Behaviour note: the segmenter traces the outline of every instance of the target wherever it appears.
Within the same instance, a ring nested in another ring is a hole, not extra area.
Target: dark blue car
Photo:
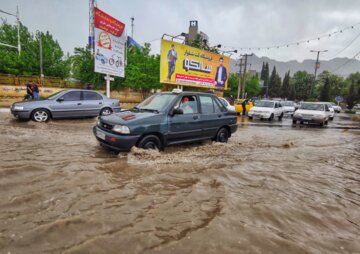
[[[93,129],[94,134],[101,145],[112,150],[121,151],[128,151],[134,146],[146,149],[157,149],[161,150],[165,147],[169,145],[198,141],[210,139],[220,142],[227,142],[232,133],[236,132],[237,126],[236,112],[228,111],[221,101],[213,94],[206,93],[188,92],[173,93],[168,92],[166,93],[158,93],[149,97],[132,109],[109,115],[99,117],[96,125]]]

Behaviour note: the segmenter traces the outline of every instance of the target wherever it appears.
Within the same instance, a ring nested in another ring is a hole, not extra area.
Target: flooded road
[[[116,155],[102,149],[93,137],[91,129],[96,119],[58,120],[43,124],[16,121],[7,113],[0,113],[0,196],[0,253],[269,253],[360,253],[360,129],[341,128],[344,121],[355,127],[360,124],[341,119],[338,115],[328,128],[298,127],[292,128],[289,119],[284,119],[282,123],[250,122],[239,118],[240,127],[227,144],[209,142],[167,148],[165,152],[145,151],[135,148],[131,153]]]

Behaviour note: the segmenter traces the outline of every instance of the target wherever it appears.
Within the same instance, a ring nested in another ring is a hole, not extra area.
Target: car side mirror
[[[183,109],[178,108],[174,108],[172,111],[171,115],[174,116],[175,115],[179,115],[184,113],[183,110]]]
[[[60,97],[62,98],[58,98],[57,101],[60,102],[64,101],[64,98]]]

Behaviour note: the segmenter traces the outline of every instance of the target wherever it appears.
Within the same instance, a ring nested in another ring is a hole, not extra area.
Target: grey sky
[[[134,36],[138,43],[151,42],[154,53],[159,51],[161,35],[165,33],[176,35],[182,32],[188,32],[189,20],[199,20],[199,29],[209,35],[211,45],[220,44],[226,46],[224,50],[243,47],[263,47],[299,41],[338,30],[344,27],[353,25],[360,22],[360,0],[321,0],[313,1],[307,0],[297,1],[293,0],[249,1],[224,0],[220,1],[206,0],[147,0],[134,0],[130,1],[110,0],[97,0],[98,7],[126,24],[129,35],[130,33],[130,17],[135,16],[135,31]],[[44,31],[48,30],[59,42],[65,52],[73,53],[74,47],[85,46],[87,42],[88,32],[88,0],[0,0],[0,9],[10,12],[14,12],[19,4],[21,20],[32,32],[39,30]],[[323,59],[330,58],[347,45],[360,33],[360,26],[340,34],[304,45],[280,49],[253,51],[257,56],[266,56],[279,60],[301,60],[316,57],[309,50],[329,49],[329,52],[322,55]],[[338,57],[352,57],[360,50],[360,37],[347,49],[342,52]],[[14,23],[15,19],[0,13],[0,17],[6,17],[9,23]],[[241,53],[250,53],[245,50]]]

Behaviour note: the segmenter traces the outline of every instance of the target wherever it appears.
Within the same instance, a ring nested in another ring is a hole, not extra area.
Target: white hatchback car
[[[319,126],[322,126],[327,124],[330,116],[330,110],[327,104],[328,103],[318,103],[313,102],[309,103],[302,103],[300,107],[295,113],[293,117],[293,124],[295,124],[299,121],[301,124],[306,123],[316,123],[321,125]]]
[[[230,104],[226,99],[222,97],[217,97],[222,101],[220,102],[224,102],[223,103],[229,111],[235,111],[235,107],[231,105]]]
[[[268,119],[270,121],[276,117],[280,120],[283,118],[284,114],[283,108],[280,103],[280,102],[276,101],[260,100],[262,101],[257,101],[254,106],[254,107],[250,108],[248,115],[249,119],[256,118],[264,119]]]
[[[329,114],[329,120],[333,120],[335,115],[335,110],[330,102],[326,102],[327,105],[330,111],[328,112]]]
[[[294,114],[295,110],[295,103],[292,101],[280,101],[280,103],[282,106],[284,111],[284,115],[287,116],[291,116],[291,118]]]

